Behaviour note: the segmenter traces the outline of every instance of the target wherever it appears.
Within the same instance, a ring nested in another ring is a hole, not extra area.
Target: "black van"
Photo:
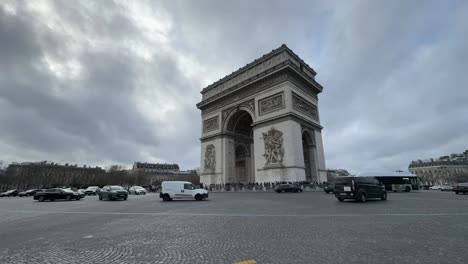
[[[335,177],[334,191],[335,197],[341,202],[347,199],[353,199],[360,202],[364,202],[368,199],[373,198],[377,198],[383,200],[387,200],[387,193],[384,186],[374,177],[362,177],[347,176],[343,177]]]

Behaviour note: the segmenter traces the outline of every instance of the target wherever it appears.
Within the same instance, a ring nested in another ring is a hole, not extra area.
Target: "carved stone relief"
[[[283,160],[284,151],[283,146],[283,133],[280,131],[272,127],[268,132],[262,133],[264,142],[264,147],[265,153],[262,155],[265,157],[266,161],[265,165],[280,164]]]
[[[206,146],[204,161],[204,167],[205,171],[214,171],[216,167],[216,157],[215,148],[213,144],[210,144]]]
[[[203,131],[204,133],[215,130],[219,128],[219,117],[217,116],[212,118],[211,118],[204,121],[203,127]]]
[[[255,106],[254,99],[250,99],[252,100],[249,100],[240,104],[240,106],[244,106],[248,108],[253,112],[251,113],[255,113]]]
[[[309,116],[315,120],[318,120],[317,111],[317,110],[316,106],[302,98],[298,95],[294,93],[292,93],[292,99],[293,108],[298,111],[303,113]]]
[[[276,111],[285,107],[284,98],[284,94],[285,93],[281,92],[276,94],[260,100],[258,101],[259,107],[259,115],[262,115],[271,112]]]

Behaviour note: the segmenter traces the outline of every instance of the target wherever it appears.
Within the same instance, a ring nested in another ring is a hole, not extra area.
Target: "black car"
[[[22,192],[18,193],[18,196],[22,197],[27,196],[32,196],[37,192],[41,192],[45,190],[42,189],[32,189]]]
[[[80,200],[81,198],[80,194],[71,190],[67,189],[57,188],[52,188],[50,189],[46,189],[46,190],[42,192],[38,192],[34,194],[34,200],[38,200],[40,202],[47,200],[53,201],[56,200],[63,199],[68,201],[73,200]]]
[[[274,188],[274,191],[278,193],[285,192],[300,192],[304,191],[300,188],[292,184],[280,184]]]
[[[2,193],[0,193],[0,197],[14,197],[18,195],[18,190],[10,190]]]
[[[377,198],[383,200],[387,200],[387,193],[385,190],[385,186],[380,183],[375,177],[361,177],[347,176],[345,177],[338,177],[335,179],[334,190],[335,197],[341,202],[347,199],[353,199],[360,202],[366,202],[366,200],[373,198]]]
[[[127,200],[128,196],[128,191],[126,191],[123,187],[119,186],[104,186],[99,192],[99,200],[107,199],[110,200],[115,200],[120,199]]]
[[[325,193],[326,192],[328,195],[331,191],[332,194],[334,191],[334,184],[332,183],[327,183],[323,189]]]

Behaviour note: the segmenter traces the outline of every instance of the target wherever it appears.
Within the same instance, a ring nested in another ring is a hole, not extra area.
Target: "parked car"
[[[42,189],[32,189],[22,192],[18,193],[18,196],[22,197],[25,196],[33,196],[36,192],[45,191]]]
[[[128,193],[123,187],[115,185],[111,185],[113,186],[104,186],[99,192],[99,200],[107,199],[110,200],[115,200],[120,199],[127,200],[128,196]]]
[[[1,193],[0,192],[0,197],[14,197],[18,195],[18,190],[8,190],[8,191]]]
[[[85,189],[78,189],[78,191],[81,195],[82,198],[84,198],[86,194],[85,193]]]
[[[332,194],[334,191],[334,184],[332,183],[327,183],[323,189],[328,195],[331,191]]]
[[[98,186],[90,186],[86,189],[85,189],[84,193],[86,194],[84,195],[96,195],[98,194],[100,189],[99,188]]]
[[[443,187],[440,185],[436,185],[429,187],[429,190],[439,190]]]
[[[360,202],[365,202],[371,198],[377,198],[383,200],[387,200],[387,193],[384,186],[374,177],[364,177],[347,176],[343,177],[335,177],[334,193],[336,198],[341,202],[347,199],[353,199]]]
[[[456,193],[455,194],[463,193],[464,194],[468,193],[468,183],[458,183],[454,185],[452,190]]]
[[[82,198],[86,197],[85,196],[85,195],[84,191],[81,191],[75,188],[66,188],[64,189],[70,190],[76,193]]]
[[[144,187],[138,186],[132,186],[129,190],[129,194],[141,195],[139,194],[145,195],[146,193],[146,189],[142,188]]]
[[[292,184],[280,184],[274,188],[274,191],[278,193],[285,192],[302,192],[303,190],[297,186]]]
[[[56,200],[63,199],[68,201],[73,200],[80,200],[81,198],[80,194],[71,190],[67,189],[59,188],[51,188],[41,192],[36,192],[34,195],[34,200],[38,200],[40,202],[47,200],[53,201]]]
[[[441,186],[440,190],[443,191],[452,191],[453,189],[453,187],[449,185],[445,185]]]
[[[162,188],[160,193],[160,197],[165,201],[170,201],[174,199],[194,199],[198,201],[208,198],[208,191],[204,189],[196,188],[191,182],[183,181],[163,181],[162,184]]]

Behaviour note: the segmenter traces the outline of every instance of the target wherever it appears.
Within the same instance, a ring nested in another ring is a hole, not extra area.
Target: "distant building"
[[[327,182],[334,182],[335,178],[336,177],[345,176],[349,176],[350,174],[347,170],[343,169],[327,169]]]
[[[135,162],[132,169],[132,174],[137,177],[138,176],[143,176],[153,185],[159,185],[161,181],[174,180],[182,180],[190,181],[195,184],[199,183],[199,175],[196,170],[182,171],[181,172],[178,164],[167,164],[140,162]]]
[[[425,160],[420,160],[412,161],[409,166],[409,171],[421,178],[423,184],[431,185],[438,184],[449,184],[468,180],[468,149],[462,153],[458,154],[452,154],[449,156],[442,156],[438,158],[433,158]]]
[[[133,166],[133,172],[176,172],[180,171],[179,165],[177,164],[165,164],[167,163],[161,164],[159,163],[135,162]]]

